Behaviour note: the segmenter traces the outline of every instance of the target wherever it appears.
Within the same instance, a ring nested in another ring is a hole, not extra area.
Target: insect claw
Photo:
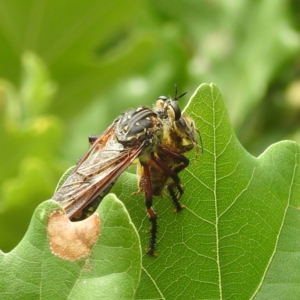
[[[172,210],[174,213],[177,213],[184,209],[186,206],[182,204],[178,204],[180,205]]]
[[[145,250],[147,255],[148,254],[150,256],[154,257],[158,257],[158,254],[153,250],[155,249],[147,248]]]

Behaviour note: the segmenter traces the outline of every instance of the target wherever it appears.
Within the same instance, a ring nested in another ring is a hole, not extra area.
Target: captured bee
[[[58,201],[66,211],[67,215],[73,220],[81,220],[90,215],[109,191],[119,176],[137,159],[139,164],[138,169],[141,174],[140,187],[145,193],[145,202],[151,225],[149,246],[147,253],[151,255],[155,255],[157,216],[152,207],[152,196],[158,194],[157,189],[161,188],[154,179],[159,173],[164,176],[165,180],[169,187],[170,194],[174,193],[179,200],[183,192],[181,187],[179,178],[177,174],[188,165],[188,159],[181,155],[195,146],[185,145],[184,138],[178,133],[189,134],[194,134],[192,128],[190,133],[180,126],[188,126],[187,119],[181,116],[181,112],[176,101],[184,95],[177,96],[177,91],[173,100],[163,96],[159,98],[153,108],[141,107],[129,110],[118,116],[102,135],[90,138],[91,146],[89,150],[76,166],[63,184],[55,193],[52,199]],[[193,143],[195,139],[187,138]],[[174,184],[168,182],[170,177]],[[151,167],[155,165],[155,171]]]
[[[176,212],[181,211],[184,206],[181,205],[179,201],[184,192],[178,174],[189,165],[189,159],[183,155],[185,153],[191,150],[195,147],[198,155],[198,146],[196,136],[197,131],[200,134],[196,128],[193,120],[188,115],[182,115],[177,121],[167,120],[169,119],[164,120],[163,124],[164,131],[163,138],[156,152],[152,158],[151,162],[148,163],[147,168],[139,163],[137,167],[138,181],[138,193],[147,189],[151,189],[152,195],[157,196],[162,196],[163,191],[166,187],[173,202]],[[150,245],[148,251],[150,254],[154,255],[157,227],[156,221],[152,226],[151,230]],[[150,178],[150,183],[145,179]],[[202,140],[200,135],[201,144],[202,146]]]
[[[195,147],[198,155],[198,147],[196,135],[198,131],[195,127],[194,121],[187,115],[182,115],[178,121],[174,121],[173,124],[164,124],[164,132],[162,140],[155,155],[159,160],[154,164],[149,167],[151,182],[152,194],[156,196],[162,196],[162,192],[166,187],[171,197],[176,211],[180,211],[183,207],[179,202],[179,200],[183,194],[183,190],[178,173],[185,169],[189,164],[189,159],[182,154],[186,153]],[[137,167],[137,172],[139,179],[138,185],[140,191],[144,190],[144,180],[143,169],[139,163]],[[164,164],[160,165],[161,160]]]

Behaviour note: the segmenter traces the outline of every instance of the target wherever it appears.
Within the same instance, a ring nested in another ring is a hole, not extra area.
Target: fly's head
[[[154,107],[154,110],[158,115],[160,119],[169,121],[170,122],[179,120],[181,116],[181,111],[178,105],[178,100],[186,94],[186,92],[178,96],[177,95],[177,87],[175,84],[175,94],[174,99],[163,96],[158,97],[158,98]]]
[[[118,121],[117,120],[116,136],[119,142],[127,146],[138,146],[143,144],[147,146],[151,144],[158,145],[160,138],[162,134],[162,121],[158,118],[156,113],[152,110],[146,107],[141,107],[129,110],[122,114]]]
[[[200,132],[196,129],[194,120],[187,115],[183,115],[178,105],[178,100],[186,94],[185,92],[177,97],[177,87],[175,84],[175,95],[173,99],[165,96],[160,96],[157,100],[155,105],[154,110],[162,121],[163,123],[163,135],[162,146],[166,147],[171,150],[178,153],[184,153],[196,148],[197,153],[198,155],[198,146],[196,134],[199,133],[201,144],[202,146],[202,141],[201,137]]]

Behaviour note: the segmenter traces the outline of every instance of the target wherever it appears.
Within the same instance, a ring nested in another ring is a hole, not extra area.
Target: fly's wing
[[[141,152],[143,148],[143,143],[137,147],[126,148],[115,139],[114,134],[114,126],[112,126],[102,135],[95,141],[93,145],[87,153],[81,160],[63,184],[55,193],[52,199],[59,202],[66,211],[68,216],[72,217],[93,201],[93,199],[99,195],[103,198],[109,191],[117,179],[138,156]]]
[[[104,148],[108,140],[109,140],[113,137],[115,128],[115,124],[119,119],[118,117],[106,130],[106,131],[99,136],[98,137],[93,143],[93,144],[88,151],[81,159],[75,167],[72,172],[73,173],[77,172],[76,171],[81,165],[95,150],[99,150],[102,148]]]

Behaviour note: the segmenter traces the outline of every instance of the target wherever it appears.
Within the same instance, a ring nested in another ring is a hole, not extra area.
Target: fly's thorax
[[[148,163],[151,158],[151,155],[156,152],[157,152],[158,148],[158,146],[162,144],[163,132],[163,128],[164,127],[160,126],[160,130],[156,131],[156,133],[151,135],[151,139],[149,135],[148,138],[144,140],[144,148],[142,152],[140,153],[139,158],[139,162],[141,162]]]
[[[154,111],[149,108],[145,107],[141,107],[129,110],[122,114],[120,118],[117,123],[116,137],[119,142],[125,146],[139,146],[143,144],[146,147],[157,147],[161,138],[162,132],[162,122]]]

